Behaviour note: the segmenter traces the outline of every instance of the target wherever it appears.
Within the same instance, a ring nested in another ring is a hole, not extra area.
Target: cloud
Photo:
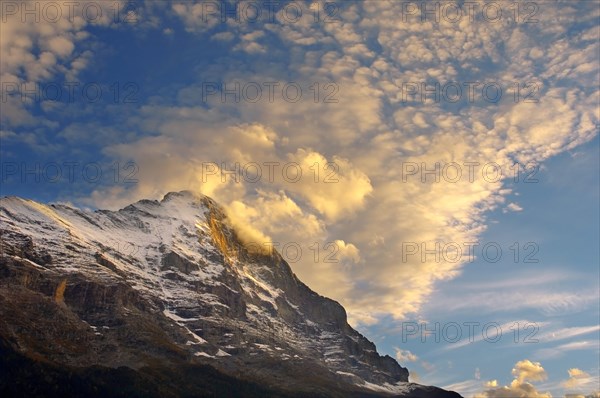
[[[483,393],[476,395],[475,398],[550,398],[553,396],[547,392],[545,393],[539,392],[534,386],[528,383],[521,384],[517,385],[514,381],[510,386],[505,386],[500,388],[492,389],[488,390]]]
[[[489,389],[479,394],[475,395],[475,398],[552,398],[551,394],[546,392],[544,393],[538,391],[529,381],[544,381],[547,377],[546,372],[539,362],[534,362],[526,359],[516,363],[512,371],[514,379],[509,386],[497,387],[497,380],[491,380],[484,385]]]
[[[233,201],[226,209],[226,213],[231,224],[235,229],[241,241],[250,249],[257,248],[257,251],[263,253],[270,253],[274,246],[267,244],[273,240],[263,233],[253,225],[252,220],[259,214],[256,208],[248,206],[239,201]],[[279,203],[286,207],[294,207],[284,200],[285,201]]]
[[[526,359],[516,363],[512,371],[514,378],[512,382],[507,386],[498,387],[497,379],[489,381],[484,384],[485,391],[475,394],[473,398],[550,398],[553,396],[548,392],[541,392],[533,385],[528,382],[539,382],[547,379],[547,373],[539,362],[534,362]],[[569,379],[560,384],[569,389],[577,388],[581,390],[589,391],[594,389],[598,384],[598,377],[592,377],[588,373],[577,368],[572,368],[567,371],[569,375]],[[594,392],[589,394],[575,393],[567,393],[564,398],[594,398],[598,396],[598,392]]]
[[[409,376],[409,381],[415,383],[421,383],[421,375],[413,370],[411,370]]]
[[[48,40],[48,48],[55,54],[62,58],[69,56],[73,51],[75,46],[72,41],[62,36],[56,36],[58,37],[53,37]],[[42,64],[54,64],[54,61],[49,62],[45,62],[44,58],[40,55],[40,60]],[[52,53],[43,53],[48,54],[52,56]]]
[[[293,24],[280,20],[266,24],[222,23],[218,17],[204,18],[202,5],[185,2],[170,5],[169,17],[177,17],[199,46],[214,45],[214,40],[226,40],[239,51],[207,61],[185,88],[167,91],[158,102],[141,104],[126,122],[140,137],[128,142],[107,145],[103,153],[116,160],[134,160],[139,167],[139,183],[131,188],[100,187],[89,196],[87,204],[113,208],[141,198],[157,198],[171,190],[190,189],[210,195],[227,207],[234,223],[252,239],[271,239],[282,244],[296,242],[304,249],[302,258],[290,264],[299,277],[314,289],[343,303],[353,324],[376,322],[387,314],[397,319],[419,311],[438,284],[460,275],[466,260],[417,255],[405,256],[407,242],[432,246],[437,242],[475,242],[487,226],[486,213],[497,208],[518,211],[516,203],[507,203],[505,181],[511,174],[493,181],[482,176],[483,165],[496,164],[509,171],[515,162],[537,164],[596,137],[599,117],[596,55],[598,47],[591,29],[563,40],[560,36],[594,22],[592,7],[581,2],[575,8],[560,2],[546,9],[559,23],[535,26],[493,24],[482,21],[437,24],[413,19],[399,23],[403,2],[367,1],[340,6],[339,23],[313,23],[309,17]],[[44,40],[38,33],[1,35],[9,44],[7,78],[55,74],[58,64],[77,55],[82,25],[75,25]],[[538,103],[515,102],[508,93],[499,104],[486,103],[481,97],[475,102],[404,102],[403,83],[427,81],[496,81],[508,87],[515,82],[539,82]],[[586,291],[583,298],[566,291],[530,290],[521,294],[476,292],[463,303],[448,299],[446,311],[481,305],[491,310],[540,309],[547,315],[583,308],[597,296]],[[202,81],[279,82],[274,102],[222,102],[219,94],[202,101]],[[348,266],[314,260],[310,245],[337,242]],[[278,168],[272,180],[267,180],[265,162],[298,165],[306,178],[294,182]],[[235,182],[236,163],[242,167],[257,162],[265,173],[258,183],[242,177]],[[445,175],[424,175],[438,163],[441,169],[453,162],[461,166],[462,178],[451,183]],[[282,99],[281,89],[287,81],[301,84],[304,96],[297,103]],[[11,124],[33,122],[20,108],[9,105]],[[19,75],[16,64],[40,65]],[[478,162],[473,180],[464,162]],[[415,174],[407,174],[407,165],[420,166]],[[45,55],[34,53],[34,46],[44,46]],[[76,46],[70,50],[60,36]],[[316,162],[319,176],[314,182]],[[219,23],[228,33],[219,32]],[[336,183],[324,182],[328,176]]]
[[[518,310],[535,310],[546,316],[566,314],[578,312],[586,308],[591,304],[595,303],[598,294],[592,289],[587,289],[578,293],[569,290],[561,291],[550,291],[547,289],[530,289],[525,291],[514,288],[503,291],[467,293],[459,300],[450,298],[446,301],[442,303],[434,304],[434,306],[440,306],[443,304],[447,311],[458,311],[473,308],[490,312],[510,312]]]
[[[447,390],[460,392],[461,395],[465,397],[472,397],[474,393],[480,390],[481,386],[481,382],[477,380],[471,380],[467,380],[463,381],[445,385],[440,388]]]
[[[23,1],[6,3],[6,13],[4,6],[0,31],[0,84],[2,88],[2,124],[17,129],[24,127],[29,131],[39,127],[38,136],[46,136],[57,127],[56,118],[61,115],[55,103],[47,98],[53,98],[54,91],[44,91],[45,85],[60,87],[64,92],[59,98],[67,98],[68,87],[63,82],[71,84],[79,81],[80,73],[86,69],[94,55],[92,51],[94,38],[87,30],[90,26],[109,28],[115,28],[118,24],[114,9],[124,10],[127,2],[122,0],[111,2],[101,2],[90,0],[84,0],[76,2],[57,2],[47,3],[36,1]],[[34,143],[29,140],[22,140],[31,145],[32,149],[39,151],[43,145],[38,141],[44,141],[47,137],[41,137]],[[38,104],[41,112],[34,112]]]
[[[515,212],[519,212],[523,211],[523,208],[517,204],[515,203],[509,203],[505,209],[502,211],[505,212],[505,213],[510,211]]]
[[[257,30],[250,33],[245,34],[241,35],[241,42],[233,48],[236,50],[241,50],[249,54],[257,54],[264,53],[267,51],[265,46],[258,43],[258,39],[262,38],[265,35],[263,31]]]
[[[303,172],[313,171],[312,180],[305,178],[290,186],[289,190],[303,196],[313,207],[330,220],[335,220],[339,217],[349,215],[363,207],[368,195],[372,192],[373,188],[367,175],[346,159],[335,157],[329,161],[319,153],[309,150],[300,149],[296,152],[287,156],[291,164],[297,164]]]
[[[540,342],[545,342],[562,340],[587,334],[600,331],[600,325],[591,325],[593,326],[588,326],[570,327],[547,331],[539,336]]]
[[[199,3],[181,2],[179,3],[173,3],[171,7],[174,14],[182,19],[188,32],[203,32],[212,29],[220,23],[220,15],[214,15],[212,10],[208,10],[207,3]]]
[[[574,341],[564,344],[556,346],[549,348],[540,349],[535,352],[535,355],[540,358],[545,359],[555,358],[563,356],[566,352],[580,350],[587,350],[591,351],[594,350],[598,353],[600,353],[600,343],[589,341],[583,340],[581,341]]]
[[[211,39],[225,42],[233,40],[235,36],[232,32],[230,32],[224,31],[226,32],[221,32],[214,34],[211,38]]]
[[[569,375],[569,379],[564,383],[565,387],[570,388],[578,387],[583,384],[587,384],[591,381],[591,377],[588,373],[581,370],[577,368],[572,368],[567,371]]]
[[[516,363],[514,368],[512,369],[512,373],[516,380],[519,385],[526,381],[542,381],[546,379],[547,375],[545,371],[539,362],[532,362],[528,360],[523,360]]]
[[[576,313],[584,310],[597,302],[597,286],[588,286],[589,277],[584,274],[573,271],[566,272],[558,269],[546,269],[543,275],[534,270],[513,271],[510,276],[492,281],[478,281],[474,283],[461,283],[455,288],[461,292],[460,299],[454,294],[441,292],[436,295],[436,300],[428,304],[428,308],[438,311],[469,311],[473,310],[497,313],[521,310],[533,310],[545,316]],[[578,290],[567,289],[564,285],[566,281],[579,284]],[[547,341],[551,338],[545,329],[543,341]],[[572,333],[584,332],[589,329],[572,329]]]
[[[400,363],[414,362],[419,360],[419,358],[414,354],[408,350],[404,350],[397,348],[395,348],[396,354],[396,358],[399,362]]]

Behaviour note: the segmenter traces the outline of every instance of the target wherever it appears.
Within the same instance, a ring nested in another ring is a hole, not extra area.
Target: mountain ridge
[[[249,251],[230,226],[222,208],[210,198],[187,191],[167,193],[161,201],[143,199],[116,211],[84,211],[64,205],[47,205],[16,197],[0,197],[0,239],[2,246],[0,261],[1,336],[4,349],[12,352],[16,360],[37,359],[48,365],[88,369],[99,366],[109,369],[131,369],[143,381],[147,369],[162,368],[171,370],[191,366],[209,366],[223,376],[278,392],[276,396],[299,394],[319,396],[355,396],[457,397],[457,394],[408,382],[408,371],[390,357],[378,355],[374,344],[348,325],[345,310],[339,303],[316,293],[298,279],[277,251],[268,254]]]

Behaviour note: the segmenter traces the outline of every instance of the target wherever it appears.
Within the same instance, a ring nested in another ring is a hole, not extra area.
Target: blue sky
[[[422,2],[280,2],[271,18],[263,2],[239,2],[240,20],[218,14],[226,3],[216,1],[176,2],[139,1],[135,3],[82,1],[71,17],[65,5],[57,18],[44,2],[2,4],[0,79],[2,86],[2,110],[0,119],[1,195],[18,195],[42,201],[68,202],[81,207],[116,209],[141,198],[158,198],[170,191],[188,189],[210,195],[225,206],[233,224],[247,242],[301,248],[297,262],[287,253],[294,272],[316,291],[340,301],[347,309],[352,324],[413,372],[413,380],[454,388],[466,396],[493,397],[524,394],[541,397],[591,393],[599,389],[599,326],[598,36],[599,6],[594,2],[440,2],[439,12]],[[468,322],[501,326],[503,338],[497,341],[422,342],[419,334],[404,339],[407,325],[425,323],[430,331],[437,321],[441,327]],[[474,259],[452,260],[451,252],[420,255],[435,246],[454,248],[477,242]],[[496,263],[486,259],[481,247],[501,248],[502,256]],[[514,323],[526,328],[514,343]],[[536,343],[523,343],[528,331],[535,331]]]

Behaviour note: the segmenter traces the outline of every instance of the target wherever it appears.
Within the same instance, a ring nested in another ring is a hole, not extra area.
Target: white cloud
[[[396,358],[401,364],[409,362],[413,362],[418,361],[419,358],[414,354],[408,350],[404,350],[397,348],[395,348],[396,354]]]
[[[62,58],[69,56],[73,52],[74,46],[73,42],[67,38],[63,36],[56,36],[49,39],[47,44],[50,50],[55,54]],[[42,57],[39,59],[43,62]]]
[[[177,16],[181,18],[185,25],[188,32],[204,32],[209,30],[220,24],[220,13],[214,14],[213,10],[208,8],[206,3],[179,2],[179,3],[172,3],[172,10]]]
[[[546,348],[540,349],[535,352],[536,357],[543,359],[547,359],[556,358],[563,356],[567,352],[572,351],[583,350],[594,351],[598,354],[600,354],[600,342],[597,341],[595,342],[583,340],[584,341],[575,341],[567,343],[550,348]]]
[[[337,240],[334,242],[335,246],[336,254],[341,261],[345,261],[353,263],[360,263],[360,254],[359,250],[355,245],[351,243],[347,243],[342,240]]]
[[[597,301],[597,292],[592,289],[587,289],[578,293],[573,291],[558,291],[550,289],[536,289],[522,290],[515,288],[506,290],[471,293],[467,291],[461,299],[449,297],[445,298],[437,297],[446,300],[442,303],[431,304],[432,309],[443,306],[448,311],[463,311],[474,308],[488,312],[510,312],[520,310],[534,310],[545,316],[558,315],[579,312],[592,305]]]
[[[526,381],[542,381],[546,379],[547,375],[545,371],[539,362],[532,362],[529,360],[524,360],[516,363],[512,371],[513,376],[515,376],[515,380],[520,384]]]
[[[442,388],[449,391],[454,391],[459,392],[462,396],[467,397],[473,397],[474,394],[481,390],[481,381],[477,380],[470,379],[450,384],[445,385],[444,384]]]
[[[515,203],[509,203],[505,209],[504,210],[505,213],[509,211],[514,212],[519,212],[523,211],[523,208],[519,205]]]
[[[539,336],[540,342],[546,342],[562,340],[587,334],[600,331],[600,325],[593,325],[595,326],[590,326],[570,327],[547,331]]]
[[[523,360],[516,363],[512,371],[514,379],[509,386],[497,387],[497,380],[485,383],[485,387],[489,389],[482,393],[476,395],[475,398],[552,398],[551,394],[546,392],[544,393],[538,391],[529,381],[535,382],[544,380],[548,377],[546,372],[539,362],[533,362],[529,360]]]
[[[483,392],[475,393],[472,388],[462,388],[456,390],[461,392],[466,396],[474,396],[474,398],[553,398],[550,392],[540,392],[539,388],[528,382],[539,382],[547,379],[547,374],[545,370],[539,362],[533,362],[526,359],[516,363],[512,371],[514,379],[508,386],[499,387],[497,380],[491,380],[487,382],[482,386],[485,390]],[[564,394],[565,398],[596,398],[600,392],[593,392],[598,385],[598,376],[595,377],[580,369],[576,368],[567,369],[569,379],[560,383],[554,383],[549,385],[555,387],[562,386],[571,391]],[[472,387],[472,384],[463,383],[462,387]],[[574,389],[579,392],[573,393]]]
[[[231,41],[234,39],[235,35],[231,32],[225,31],[226,32],[221,32],[214,34],[211,38],[211,39],[221,41]]]
[[[570,388],[579,387],[583,385],[591,384],[593,380],[589,373],[577,368],[572,368],[567,371],[570,378],[564,383],[565,387]]]

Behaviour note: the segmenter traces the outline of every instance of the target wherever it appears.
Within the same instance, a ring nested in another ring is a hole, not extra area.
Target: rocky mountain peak
[[[161,201],[141,200],[118,211],[85,211],[62,205],[48,205],[12,197],[0,199],[0,236],[2,248],[0,259],[0,347],[20,361],[39,360],[49,366],[80,369],[101,366],[105,369],[130,369],[133,377],[145,378],[149,369],[161,369],[167,374],[177,374],[177,368],[213,369],[219,377],[231,377],[244,385],[256,383],[278,396],[403,396],[459,396],[453,393],[408,382],[408,371],[390,357],[378,355],[374,344],[348,325],[345,310],[339,303],[313,292],[294,275],[290,267],[276,251],[268,254],[252,252],[240,241],[221,207],[208,197],[184,191],[168,193]],[[176,397],[184,393],[189,386],[172,387]]]

